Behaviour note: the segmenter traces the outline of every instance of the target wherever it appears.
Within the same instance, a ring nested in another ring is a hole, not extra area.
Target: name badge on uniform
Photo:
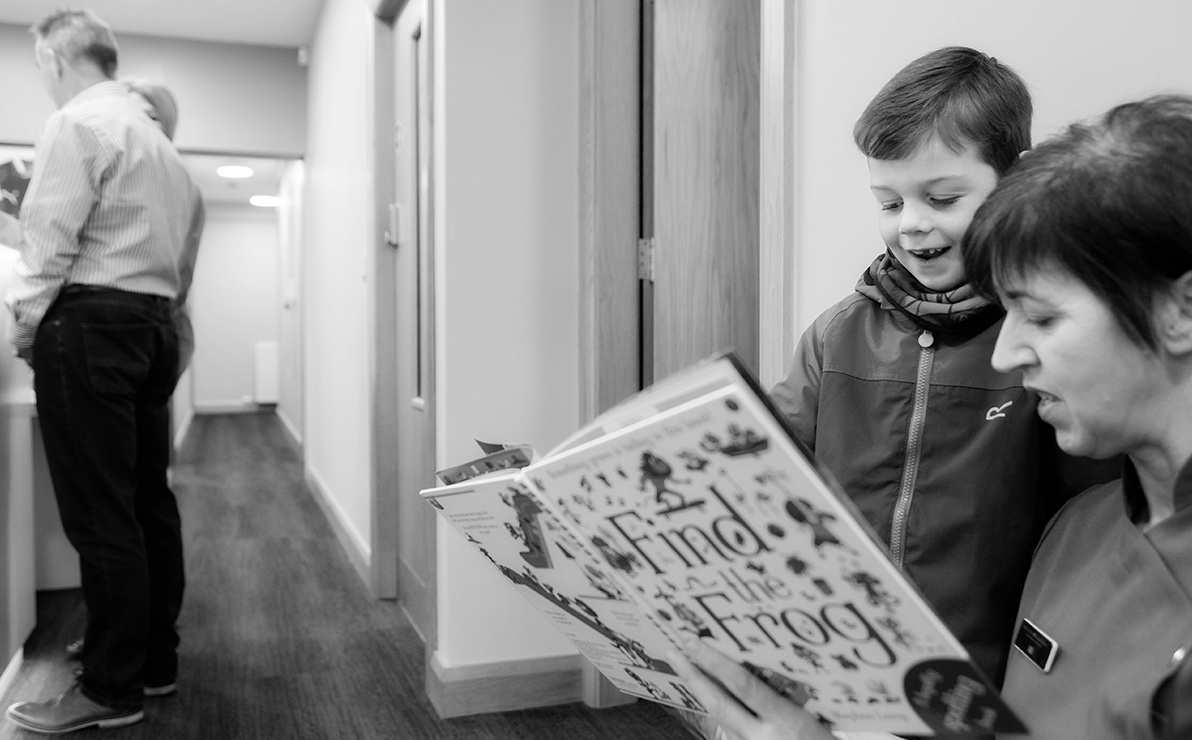
[[[1033,663],[1045,673],[1049,672],[1058,653],[1059,649],[1058,643],[1041,630],[1029,620],[1024,618],[1014,639],[1014,646]]]

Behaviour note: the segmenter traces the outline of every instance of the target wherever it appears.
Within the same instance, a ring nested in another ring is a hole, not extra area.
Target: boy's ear
[[[1192,356],[1192,271],[1188,271],[1176,280],[1168,293],[1163,299],[1157,312],[1158,324],[1158,335],[1161,345],[1171,354],[1179,356]]]

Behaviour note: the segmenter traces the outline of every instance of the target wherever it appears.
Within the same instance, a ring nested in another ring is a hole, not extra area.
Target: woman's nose
[[[1022,325],[1008,314],[999,332],[991,360],[992,367],[1001,372],[1009,372],[1015,370],[1020,370],[1035,363],[1035,354],[1023,340],[1021,333]]]

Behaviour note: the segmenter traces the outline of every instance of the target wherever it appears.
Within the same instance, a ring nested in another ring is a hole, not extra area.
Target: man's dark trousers
[[[38,326],[33,352],[34,383],[40,428],[64,530],[80,557],[82,589],[88,615],[81,683],[84,695],[102,704],[122,709],[143,705],[143,687],[168,685],[176,680],[178,636],[176,626],[185,582],[178,506],[167,481],[170,447],[169,401],[178,377],[178,344],[168,298],[88,286],[66,286]]]

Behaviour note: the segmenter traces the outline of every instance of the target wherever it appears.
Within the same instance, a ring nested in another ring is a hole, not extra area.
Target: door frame
[[[397,251],[384,241],[389,222],[389,206],[396,198],[394,178],[395,158],[393,139],[396,122],[395,26],[398,16],[409,0],[375,0],[372,28],[373,57],[370,66],[372,78],[370,142],[373,165],[374,217],[371,237],[369,309],[370,384],[371,440],[370,459],[371,547],[367,584],[374,599],[396,599],[398,591],[399,524],[398,517],[398,460],[394,450],[398,436],[398,392],[397,337],[391,322],[397,308],[396,273]]]
[[[367,584],[374,599],[395,599],[399,598],[400,559],[400,454],[396,454],[400,437],[399,407],[409,404],[399,395],[399,336],[392,322],[398,307],[397,248],[390,245],[391,205],[397,198],[394,174],[396,165],[394,139],[397,123],[396,100],[397,23],[409,0],[378,0],[374,3],[371,114],[371,143],[373,163],[374,210],[369,301],[371,447],[370,452],[371,547]],[[431,570],[427,592],[430,615],[423,636],[428,655],[437,648],[435,569],[435,531],[432,527],[427,537]],[[433,44],[431,25],[434,4],[427,0],[424,27],[425,44]],[[434,386],[434,363],[432,358],[430,376],[426,380],[430,389],[427,413],[435,414]],[[428,351],[434,357],[434,321],[429,324]],[[428,209],[432,215],[430,230],[433,251],[433,184]],[[433,66],[429,73],[433,94]],[[433,47],[429,48],[428,59],[433,59]]]
[[[795,347],[797,322],[795,289],[800,250],[798,213],[794,203],[798,194],[798,76],[797,33],[800,26],[800,0],[761,0],[760,76],[759,81],[760,112],[759,213],[759,378],[764,388],[770,388],[784,376]],[[766,152],[780,152],[782,156],[767,156]]]

